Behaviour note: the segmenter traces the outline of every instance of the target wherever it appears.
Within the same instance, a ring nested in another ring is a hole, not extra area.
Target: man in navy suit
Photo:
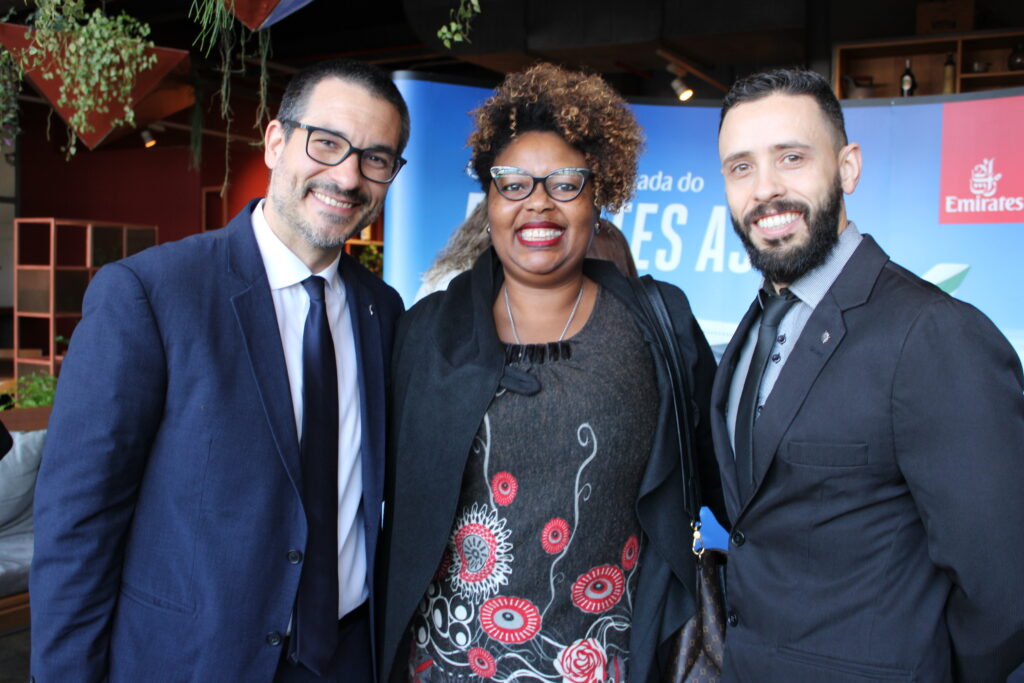
[[[844,199],[858,184],[862,164],[860,146],[847,140],[842,112],[827,80],[809,71],[780,71],[748,77],[735,84],[723,102],[718,146],[733,225],[765,282],[722,357],[712,394],[712,429],[732,528],[727,583],[727,633],[723,680],[756,682],[1001,681],[1024,659],[1024,408],[1021,363],[1015,352],[986,316],[891,262],[879,246],[847,219]]]
[[[384,72],[359,62],[334,60],[310,67],[293,78],[265,135],[265,161],[270,170],[268,197],[253,201],[223,229],[157,247],[101,269],[90,285],[62,372],[37,485],[35,555],[31,575],[33,677],[40,683],[79,681],[372,681],[374,559],[381,513],[385,388],[393,325],[403,306],[397,293],[342,252],[345,239],[378,217],[390,182],[401,167],[410,124],[404,100]]]

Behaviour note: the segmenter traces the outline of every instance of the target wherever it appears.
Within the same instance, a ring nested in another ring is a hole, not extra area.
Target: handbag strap
[[[700,531],[701,488],[695,454],[695,446],[689,408],[690,395],[686,381],[686,375],[681,364],[683,357],[673,330],[671,318],[659,288],[651,276],[647,275],[640,278],[629,278],[642,310],[648,319],[657,346],[666,364],[672,389],[673,415],[680,453],[680,462],[685,490],[685,505],[693,533],[692,551],[699,558],[705,551]]]

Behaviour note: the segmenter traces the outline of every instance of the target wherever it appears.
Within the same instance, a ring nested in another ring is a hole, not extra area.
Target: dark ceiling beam
[[[704,81],[723,92],[728,92],[729,87],[705,73],[694,65],[689,61],[665,49],[656,49],[656,55],[661,58],[672,64],[685,73],[680,75],[692,75]]]

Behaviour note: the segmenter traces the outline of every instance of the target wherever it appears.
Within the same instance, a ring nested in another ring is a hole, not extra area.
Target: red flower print
[[[562,551],[568,543],[570,535],[569,526],[565,519],[557,518],[552,518],[544,527],[542,531],[541,542],[544,550],[550,554],[556,554]]]
[[[592,569],[579,577],[572,587],[572,598],[575,605],[584,612],[591,613],[600,613],[613,607],[620,599],[624,591],[624,576],[622,570],[613,565],[604,565]]]
[[[577,640],[567,647],[555,658],[554,663],[556,669],[563,679],[563,683],[598,683],[605,680],[607,661],[606,653],[600,643],[593,638]]]
[[[491,487],[495,502],[499,505],[506,506],[512,503],[515,499],[518,488],[518,484],[516,479],[510,472],[499,472],[492,478]]]
[[[490,637],[503,643],[519,644],[527,641],[534,637],[541,629],[541,617],[536,605],[522,598],[501,596],[485,601],[480,609],[480,623],[483,629]]]
[[[477,604],[497,593],[500,586],[507,584],[513,558],[511,554],[512,544],[508,539],[512,531],[506,528],[506,520],[499,517],[498,508],[488,503],[480,505],[474,503],[460,514],[454,527],[449,542],[451,566],[447,571],[445,579],[459,597]]]
[[[489,528],[481,524],[469,523],[461,527],[455,534],[455,548],[461,559],[459,574],[461,579],[468,582],[478,582],[487,579],[494,567],[496,561],[497,539]]]
[[[421,683],[427,679],[421,677],[421,675],[432,667],[435,662],[431,659],[424,662],[417,666],[411,675],[410,683]]]
[[[483,678],[491,678],[496,672],[496,664],[492,654],[481,648],[477,647],[471,649],[468,653],[469,666],[475,674]]]
[[[626,571],[632,570],[636,564],[639,552],[639,543],[637,536],[633,535],[628,539],[623,548],[621,556],[621,561],[622,569]]]

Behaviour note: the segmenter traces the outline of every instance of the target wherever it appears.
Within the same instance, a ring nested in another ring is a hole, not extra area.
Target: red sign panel
[[[943,224],[1024,223],[1024,96],[974,101],[950,103],[943,105],[943,124],[939,222]]]

